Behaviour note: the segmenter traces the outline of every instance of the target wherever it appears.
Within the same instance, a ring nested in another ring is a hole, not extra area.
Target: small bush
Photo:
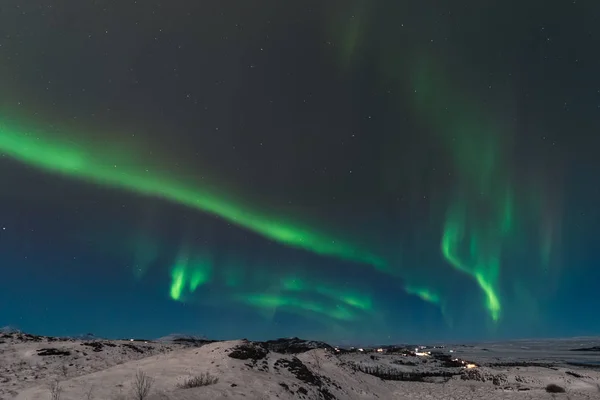
[[[564,393],[565,391],[565,389],[555,384],[548,384],[546,387],[546,392],[551,393]]]
[[[63,390],[58,379],[50,384],[50,389],[49,387],[50,393],[50,399],[53,400],[59,400],[61,399],[62,391]]]
[[[206,386],[218,383],[218,377],[213,376],[206,372],[199,375],[186,378],[183,382],[178,384],[177,386],[182,389],[186,389],[198,387]]]
[[[148,376],[144,371],[138,370],[134,378],[132,389],[133,395],[136,400],[145,400],[148,396],[151,390],[152,386],[154,382],[154,379]]]

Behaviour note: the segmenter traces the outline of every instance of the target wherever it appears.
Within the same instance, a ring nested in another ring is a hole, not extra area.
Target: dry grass
[[[185,389],[206,386],[218,383],[219,378],[212,375],[206,372],[199,375],[186,378],[182,383],[178,384],[178,388]]]
[[[61,399],[62,391],[63,390],[58,379],[50,384],[50,399],[53,400],[59,400]]]
[[[133,395],[136,400],[142,400],[146,399],[150,392],[154,382],[154,379],[149,376],[144,372],[140,370],[138,370],[135,375],[132,387]]]

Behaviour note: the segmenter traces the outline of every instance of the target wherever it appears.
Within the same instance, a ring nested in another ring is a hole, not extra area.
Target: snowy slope
[[[366,353],[337,353],[333,348],[318,342],[307,342],[296,339],[258,343],[243,341],[214,342],[194,347],[165,342],[96,341],[103,347],[80,341],[29,340],[10,336],[11,345],[0,344],[0,397],[24,400],[50,399],[49,384],[58,379],[62,388],[61,399],[131,399],[135,374],[141,371],[154,380],[148,399],[283,399],[549,399],[551,395],[544,388],[552,382],[566,389],[567,394],[556,394],[557,398],[582,399],[600,399],[600,370],[568,364],[563,361],[540,361],[545,353],[540,351],[531,363],[522,360],[514,361],[519,349],[503,364],[498,362],[502,352],[489,356],[490,350],[479,347],[463,347],[454,351],[464,354],[458,360],[447,350],[430,355]],[[207,386],[184,389],[178,386],[187,379],[206,373],[218,378],[218,382]],[[40,349],[53,347],[64,355],[38,356]],[[469,363],[478,358],[477,367],[466,369],[463,362]],[[83,356],[82,349],[100,348]],[[62,375],[62,365],[68,365],[67,376]],[[576,358],[580,352],[570,352],[567,357]],[[373,375],[387,374],[385,380]],[[588,359],[590,354],[578,356]]]

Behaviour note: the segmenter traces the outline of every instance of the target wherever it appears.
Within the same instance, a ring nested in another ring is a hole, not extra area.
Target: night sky
[[[159,337],[176,331],[222,339],[297,336],[341,343],[492,339],[600,334],[599,264],[600,212],[600,3],[589,1],[389,1],[243,0],[217,1],[1,0],[0,15],[0,324],[48,335],[94,334],[107,337]]]

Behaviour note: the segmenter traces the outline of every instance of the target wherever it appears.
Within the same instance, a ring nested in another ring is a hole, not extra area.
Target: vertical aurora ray
[[[360,54],[361,48],[370,20],[369,16],[371,5],[366,2],[359,0],[352,0],[347,3],[347,9],[336,8],[327,11],[333,16],[334,20],[327,28],[327,35],[334,39],[334,44],[342,65],[345,70],[351,70]]]
[[[440,64],[443,60],[423,57],[419,50],[407,54],[405,49],[396,48],[395,43],[371,36],[369,40],[381,51],[374,60],[386,85],[408,86],[416,115],[430,131],[434,139],[441,144],[452,160],[454,171],[452,175],[453,185],[449,198],[444,200],[445,218],[441,225],[441,253],[446,262],[456,270],[470,276],[484,294],[484,306],[493,320],[498,322],[502,308],[499,283],[502,255],[513,235],[515,220],[515,192],[508,166],[509,162],[507,149],[511,134],[510,130],[500,126],[496,118],[481,106],[476,97],[454,83],[457,79],[448,75]],[[406,291],[434,304],[442,304],[441,297],[429,297],[428,292],[431,288],[421,285],[418,290],[409,286],[405,287]],[[349,43],[356,43],[361,40],[357,38],[356,24],[351,20],[340,30]],[[348,57],[344,51],[340,58],[341,68],[347,69]],[[403,270],[404,277],[413,278],[414,272]],[[370,34],[363,30],[362,35]]]
[[[442,232],[441,249],[443,256],[452,267],[471,276],[477,283],[485,296],[485,306],[494,322],[499,320],[501,309],[499,279],[502,255],[502,251],[510,237],[514,223],[514,192],[507,166],[506,145],[510,132],[503,132],[497,125],[474,101],[451,86],[444,74],[429,61],[418,65],[415,71],[415,105],[420,114],[427,117],[433,130],[446,145],[454,162],[456,174],[453,195],[447,208],[445,221]]]
[[[500,265],[498,250],[494,251],[490,248],[482,249],[479,244],[485,233],[474,230],[468,231],[469,225],[463,204],[457,204],[448,214],[442,235],[441,248],[443,255],[448,262],[455,268],[474,277],[478,284],[485,294],[486,298],[486,307],[494,321],[498,320],[501,309],[500,301],[497,292],[497,283]],[[492,243],[496,238],[492,237]],[[468,246],[463,245],[469,242]],[[469,247],[466,251],[464,247]]]
[[[211,278],[212,268],[212,264],[209,258],[205,257],[197,257],[190,259],[188,251],[182,250],[177,257],[171,270],[171,284],[169,293],[171,298],[177,301],[182,299],[187,290],[190,294],[196,291],[198,287],[209,282]]]

